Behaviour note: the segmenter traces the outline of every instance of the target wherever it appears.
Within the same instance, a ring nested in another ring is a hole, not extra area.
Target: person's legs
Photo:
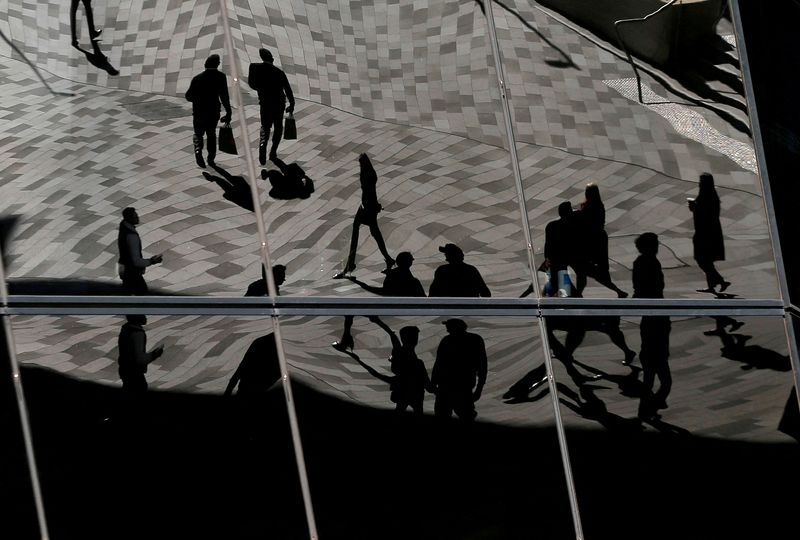
[[[712,290],[718,285],[726,283],[724,279],[715,268],[714,261],[706,260],[698,260],[698,265],[705,274],[708,288]]]
[[[148,294],[148,288],[146,282],[141,274],[135,273],[126,273],[122,275],[123,289],[127,294],[135,296],[143,296]]]
[[[615,318],[616,320],[602,326],[602,331],[608,335],[614,345],[615,344],[625,355],[625,360],[623,360],[623,364],[628,365],[631,363],[636,354],[632,349],[630,349],[626,342],[625,337],[619,326],[619,319]]]
[[[78,45],[77,33],[76,18],[76,14],[77,10],[80,0],[71,0],[70,11],[70,24],[72,41],[73,47]]]
[[[351,352],[354,348],[354,340],[351,331],[354,319],[354,315],[346,315],[344,319],[344,325],[342,337],[339,341],[333,342],[332,347],[343,352],[350,348]]]
[[[282,110],[273,112],[273,129],[272,144],[269,155],[271,160],[277,158],[277,150],[282,138],[283,130],[283,108],[280,109]]]
[[[203,145],[203,138],[205,131],[205,127],[203,119],[200,115],[196,114],[193,117],[193,143],[195,156],[197,164],[202,168],[206,168],[206,165],[202,155]]]
[[[669,395],[671,390],[672,382],[671,372],[667,358],[659,358],[655,367],[655,375],[659,377],[660,385],[659,389],[654,396],[654,406],[659,409],[663,408],[667,408],[666,399]]]
[[[453,409],[451,401],[446,390],[440,389],[436,396],[434,407],[434,413],[436,417],[443,418],[450,418],[452,415]]]
[[[381,232],[377,223],[377,216],[376,215],[369,224],[369,230],[376,242],[380,251],[384,258],[388,269],[395,265],[395,260],[389,255]]]
[[[596,281],[617,294],[621,298],[626,298],[628,294],[613,283],[610,276],[610,272],[608,266],[594,266],[592,271],[590,274]]]
[[[216,143],[216,130],[219,119],[219,115],[215,115],[207,119],[205,129],[207,139],[208,161],[213,164],[215,159],[217,146]]]
[[[360,207],[355,216],[352,230],[350,246],[347,260],[344,271],[345,273],[353,271],[356,267],[355,260],[359,237],[359,233],[360,227],[363,222],[364,212]]]
[[[101,33],[96,29],[94,22],[93,11],[91,3],[91,0],[82,0],[84,6],[86,19],[89,30],[90,38],[94,39],[96,37]]]
[[[260,120],[261,124],[259,144],[259,162],[262,166],[266,165],[266,152],[267,142],[269,138],[272,121],[268,108],[267,110],[262,103],[260,106]]]

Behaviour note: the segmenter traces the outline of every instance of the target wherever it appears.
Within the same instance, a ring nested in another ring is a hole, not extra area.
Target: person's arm
[[[377,316],[369,316],[368,319],[376,324],[386,332],[390,337],[393,349],[400,348],[401,344],[399,339],[396,334],[388,325]]]
[[[289,103],[289,105],[286,110],[291,114],[294,110],[295,102],[292,90],[287,77],[285,73],[281,72],[283,77],[283,89]]]
[[[257,75],[255,75],[254,68],[256,65],[255,63],[251,63],[249,67],[247,81],[248,84],[251,89],[258,91],[258,82]],[[257,72],[257,67],[255,71]]]
[[[149,353],[147,355],[147,362],[148,364],[158,359],[163,355],[164,347],[163,345],[160,345],[155,348]]]
[[[133,267],[143,270],[143,269],[156,263],[157,255],[148,259],[143,258],[141,254],[141,240],[137,234],[127,234],[125,237],[125,247],[128,256],[127,259]]]
[[[390,384],[393,382],[394,378],[393,376],[389,376],[382,374],[362,361],[358,355],[352,354],[351,355],[369,374],[378,379]]]
[[[476,350],[475,352],[478,356],[478,377],[477,386],[473,394],[473,400],[477,401],[481,398],[482,391],[486,381],[488,370],[488,361],[485,349],[485,344],[483,340],[480,336],[477,336],[476,343]]]
[[[221,75],[220,80],[219,96],[222,104],[226,111],[226,114],[222,121],[226,123],[230,122],[232,116],[232,112],[231,108],[228,88],[227,83],[227,78],[224,74],[220,72]]]
[[[491,293],[483,278],[479,271],[475,269],[476,276],[479,283],[479,293],[480,297],[491,297]]]
[[[374,294],[384,296],[384,288],[372,286],[365,283],[352,276],[347,276],[348,279],[354,283],[355,283],[361,287],[365,290]]]

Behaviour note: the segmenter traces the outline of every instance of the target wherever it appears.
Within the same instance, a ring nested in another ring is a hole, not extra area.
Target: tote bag
[[[229,154],[237,155],[236,145],[232,129],[230,123],[227,123],[220,126],[218,138],[218,146],[220,151]]]

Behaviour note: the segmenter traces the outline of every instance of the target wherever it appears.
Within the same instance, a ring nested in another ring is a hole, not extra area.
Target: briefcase
[[[220,151],[228,154],[237,155],[237,150],[235,141],[230,123],[227,123],[220,126],[218,138],[218,147]]]
[[[286,140],[296,140],[297,138],[296,122],[292,113],[290,113],[284,122],[284,131],[283,138]]]

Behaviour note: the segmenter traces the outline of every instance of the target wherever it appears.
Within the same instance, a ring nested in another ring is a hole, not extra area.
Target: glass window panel
[[[110,532],[119,537],[172,536],[248,538],[257,533],[284,538],[307,538],[304,511],[278,365],[271,345],[270,321],[259,318],[176,316],[150,316],[145,320],[112,316],[13,317],[13,321],[35,441],[45,503],[53,537],[107,538]]]
[[[533,534],[553,538],[570,538],[574,534],[556,433],[551,400],[544,377],[543,359],[535,319],[465,317],[444,327],[442,317],[379,317],[382,325],[357,315],[352,322],[353,349],[344,346],[342,317],[282,317],[281,328],[292,377],[320,536],[366,538],[457,538],[483,535],[494,538],[519,538]],[[486,353],[488,374],[478,400],[473,402],[474,391],[479,385],[480,341]],[[428,375],[438,391],[435,396],[424,388]],[[458,321],[467,324],[466,333],[481,337],[462,336]],[[348,486],[346,498],[342,496],[341,486]],[[415,334],[418,341],[411,354]],[[476,413],[476,422],[467,421]]]
[[[612,317],[562,320],[560,325],[573,324],[570,330],[552,330],[565,351],[556,344],[552,348],[561,361],[555,362],[561,408],[566,430],[585,536],[639,538],[643,529],[653,538],[675,538],[690,530],[693,537],[746,538],[762,530],[769,535],[792,529],[794,500],[773,489],[776,484],[797,482],[798,417],[782,319],[765,317],[671,318],[671,325],[658,317],[622,319],[618,327]],[[609,339],[619,327],[629,348],[636,353],[629,366],[624,365],[625,352]]]

